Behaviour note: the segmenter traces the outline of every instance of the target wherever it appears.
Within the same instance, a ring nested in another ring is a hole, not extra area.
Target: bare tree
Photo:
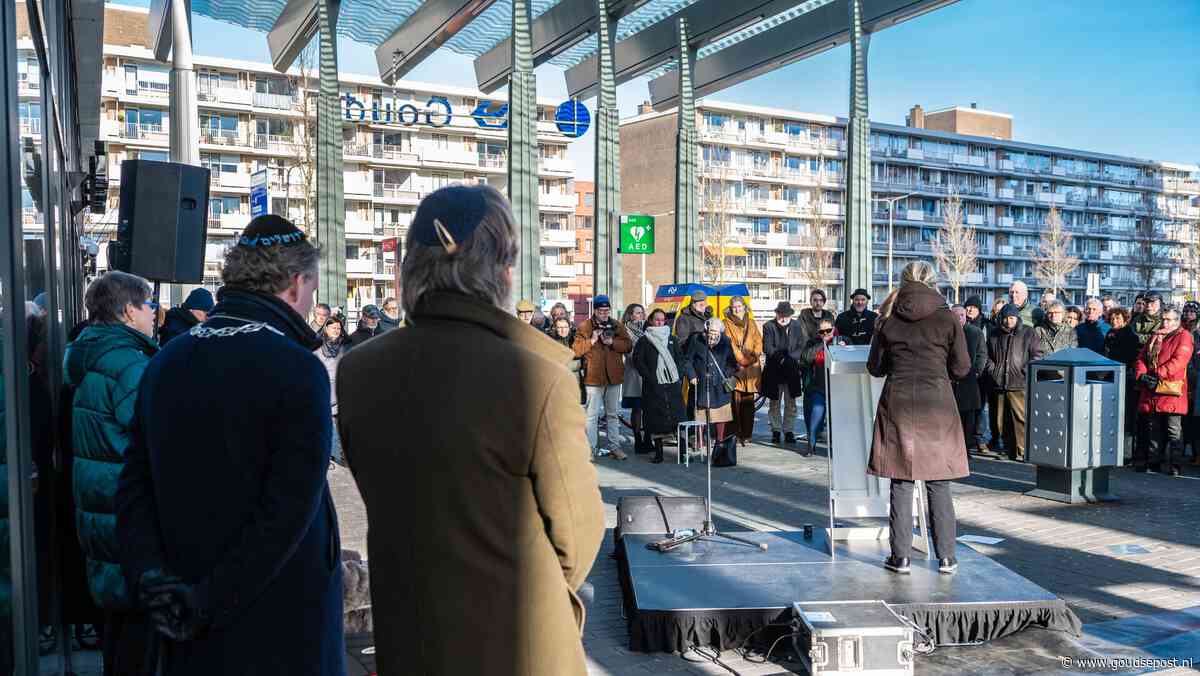
[[[702,279],[711,284],[723,284],[725,280],[726,264],[726,257],[732,243],[732,221],[731,214],[733,207],[729,189],[731,184],[732,169],[726,164],[712,166],[704,165],[699,175],[699,192],[703,217],[701,238],[702,242]]]
[[[290,172],[294,170],[300,173],[303,193],[300,197],[301,218],[306,229],[313,228],[316,208],[317,103],[318,99],[316,72],[318,60],[318,44],[315,39],[300,52],[295,62],[294,71],[289,77],[292,92],[298,99],[296,103],[301,119],[293,123],[293,141],[289,166],[283,169],[282,177],[285,194],[290,192]]]
[[[978,246],[975,229],[965,223],[961,199],[955,192],[951,192],[943,204],[942,226],[933,245],[933,250],[936,262],[940,271],[949,281],[953,290],[955,303],[960,302],[960,291],[962,286],[968,282],[968,276],[976,271],[978,256]]]
[[[1153,220],[1149,218],[1137,219],[1136,213],[1130,213],[1136,221],[1132,254],[1133,266],[1136,275],[1143,289],[1151,289],[1154,284],[1156,273],[1162,266],[1159,258],[1162,253],[1162,247],[1156,243],[1156,237]]]
[[[1046,227],[1041,233],[1039,247],[1039,257],[1035,264],[1035,275],[1042,285],[1053,292],[1057,296],[1066,285],[1066,277],[1079,266],[1080,260],[1072,254],[1072,235],[1065,229],[1057,207],[1052,204],[1047,217]]]
[[[828,278],[833,268],[833,259],[837,250],[838,228],[818,217],[812,219],[802,239],[802,246],[806,251],[804,255],[807,263],[800,273],[810,291],[818,289],[825,293]]]

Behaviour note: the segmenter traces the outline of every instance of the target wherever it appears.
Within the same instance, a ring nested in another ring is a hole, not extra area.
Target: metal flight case
[[[859,601],[805,603],[797,602],[792,604],[793,647],[812,676],[828,676],[842,674],[853,674],[865,676],[911,676],[914,672],[914,635],[912,627],[900,618],[882,601]]]

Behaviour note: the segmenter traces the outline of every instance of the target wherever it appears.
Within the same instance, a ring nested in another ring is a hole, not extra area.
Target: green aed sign
[[[655,250],[655,235],[654,226],[655,220],[653,216],[637,214],[627,214],[620,217],[620,235],[619,252],[623,254],[653,254]]]

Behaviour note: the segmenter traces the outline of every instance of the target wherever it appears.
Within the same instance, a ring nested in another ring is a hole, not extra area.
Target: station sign
[[[250,203],[251,218],[269,213],[268,173],[266,169],[262,169],[251,174]]]
[[[432,96],[422,109],[411,103],[395,106],[390,102],[386,102],[381,106],[378,101],[372,102],[370,108],[351,93],[343,93],[341,97],[344,121],[409,127],[421,124],[437,128],[449,126],[454,117],[452,107],[445,96]],[[556,109],[554,122],[559,131],[569,138],[577,138],[588,131],[591,120],[589,111],[581,102],[570,100],[559,105]],[[480,100],[469,116],[481,128],[499,130],[508,129],[509,103],[500,101]]]

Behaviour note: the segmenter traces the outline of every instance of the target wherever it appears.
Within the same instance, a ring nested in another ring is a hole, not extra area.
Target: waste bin
[[[1102,501],[1116,499],[1110,491],[1109,469],[1121,464],[1124,418],[1125,366],[1085,348],[1072,348],[1053,353],[1045,358],[1031,363],[1028,372],[1026,407],[1026,445],[1028,461],[1036,466],[1037,486],[1029,495],[1070,503]]]

